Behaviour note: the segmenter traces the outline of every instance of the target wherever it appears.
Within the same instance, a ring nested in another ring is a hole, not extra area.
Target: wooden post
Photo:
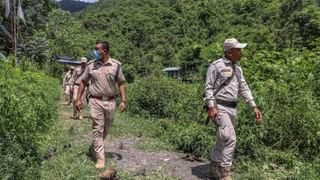
[[[13,0],[13,18],[14,26],[13,24],[14,29],[13,38],[13,48],[14,58],[13,62],[14,61],[13,65],[15,66],[13,67],[16,67],[17,59],[17,19],[16,4],[16,0]]]
[[[16,0],[11,0],[9,1],[10,5],[10,9],[11,9],[9,16],[10,27],[10,31],[12,35],[11,44],[11,52],[14,56],[14,60],[13,58],[12,63],[13,67],[17,67],[16,66],[17,50],[16,52],[17,47],[16,40],[17,42],[16,33],[17,35],[16,30]]]

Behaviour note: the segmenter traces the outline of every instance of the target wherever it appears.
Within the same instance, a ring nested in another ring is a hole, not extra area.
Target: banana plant
[[[5,61],[7,61],[7,58],[4,54],[0,53],[0,60]]]
[[[0,30],[1,38],[5,39],[6,40],[11,40],[12,39],[12,35],[11,34],[5,26],[1,24],[0,26]]]
[[[12,40],[12,36],[11,34],[4,25],[1,24],[0,27],[0,41],[3,42],[7,42]],[[0,60],[3,61],[7,61],[7,57],[4,54],[0,53]]]

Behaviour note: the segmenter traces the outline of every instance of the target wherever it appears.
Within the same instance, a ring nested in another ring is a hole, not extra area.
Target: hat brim
[[[247,43],[240,43],[236,44],[233,48],[237,48],[242,49],[246,47],[247,45]]]

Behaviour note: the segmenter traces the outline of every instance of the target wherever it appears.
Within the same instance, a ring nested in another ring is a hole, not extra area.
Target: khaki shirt
[[[74,83],[73,78],[73,72],[72,74],[70,70],[69,70],[64,77],[63,81],[63,85],[72,85]]]
[[[74,73],[72,77],[74,82],[74,85],[79,85],[80,81],[78,84],[77,82],[79,81],[77,81],[85,70],[86,69],[81,67],[81,66],[76,68],[75,67]]]
[[[116,88],[115,87],[116,83],[120,83],[125,81],[125,78],[122,71],[121,64],[120,62],[114,59],[110,58],[109,58],[107,62],[103,64],[102,61],[94,61],[88,64],[85,70],[76,83],[80,83],[82,80],[86,82],[89,82],[89,93],[94,96],[114,96],[116,92]]]
[[[215,107],[216,105],[215,99],[219,99],[229,101],[237,101],[238,97],[239,90],[244,99],[247,104],[251,107],[255,107],[256,105],[251,92],[244,77],[242,70],[240,66],[236,64],[234,65],[231,61],[226,58],[221,58],[211,63],[208,69],[206,77],[205,88],[205,95],[204,99],[208,105],[208,107]],[[217,89],[231,76],[235,70],[235,73],[230,83],[224,87],[216,94]]]

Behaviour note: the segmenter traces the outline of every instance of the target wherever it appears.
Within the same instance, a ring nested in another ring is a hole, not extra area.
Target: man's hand
[[[119,106],[120,112],[124,112],[126,108],[126,105],[124,101],[121,101],[120,105]]]
[[[262,121],[262,114],[258,108],[256,107],[255,107],[252,109],[255,114],[256,122],[259,123]]]
[[[77,99],[75,104],[78,111],[80,111],[82,108],[82,102],[81,101]]]
[[[208,115],[211,120],[215,120],[218,115],[218,111],[216,107],[209,107],[208,114]]]

